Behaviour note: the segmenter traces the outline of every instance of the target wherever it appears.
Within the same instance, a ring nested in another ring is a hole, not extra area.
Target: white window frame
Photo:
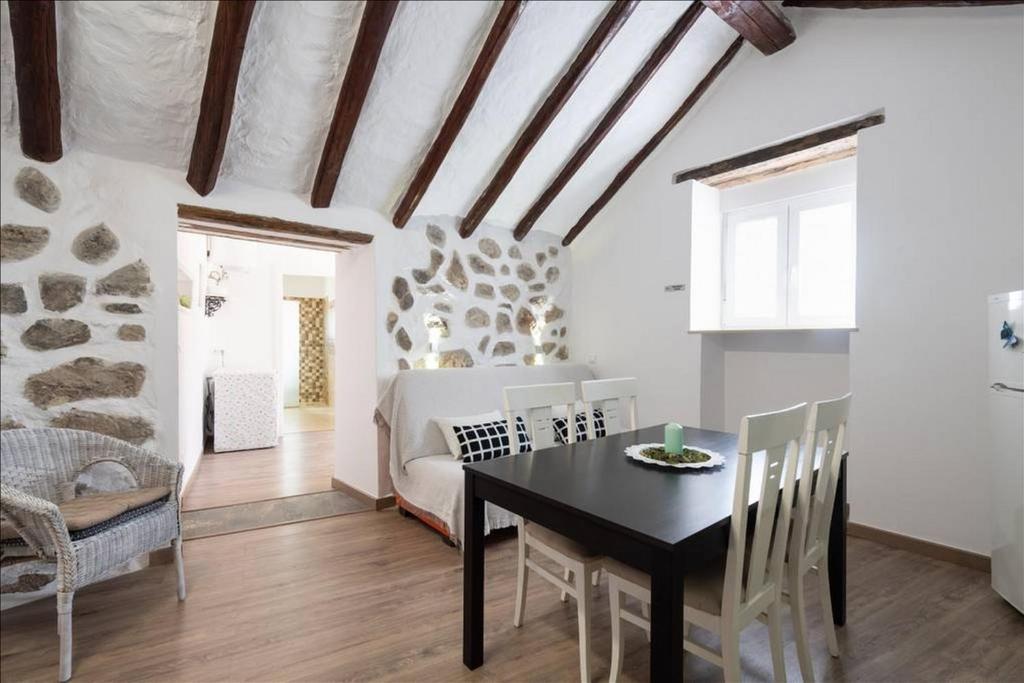
[[[789,327],[802,328],[828,328],[853,327],[856,309],[856,214],[855,187],[849,186],[835,189],[802,196],[792,199],[788,204],[789,215],[788,230],[789,292],[787,314]],[[799,216],[801,211],[843,203],[849,203],[853,229],[852,254],[853,266],[854,288],[850,319],[827,316],[800,316],[798,309],[800,280],[799,275],[799,247],[800,231]]]
[[[797,310],[799,290],[799,211],[846,202],[850,204],[853,229],[853,266],[855,283],[857,266],[856,261],[857,230],[856,215],[856,187],[851,185],[794,197],[784,200],[731,211],[724,214],[722,224],[722,290],[721,329],[726,330],[809,329],[851,329],[855,327],[856,309],[856,285],[852,305],[851,319],[822,316],[800,317]],[[735,271],[735,228],[737,223],[775,216],[779,228],[777,232],[777,315],[773,317],[738,317],[734,309]]]
[[[723,256],[722,273],[723,281],[722,328],[727,329],[765,329],[786,328],[788,255],[786,247],[788,218],[786,202],[778,202],[729,212],[725,217],[723,229]],[[735,295],[735,228],[738,223],[772,217],[777,219],[777,243],[776,247],[777,261],[777,284],[776,317],[738,317],[734,311]]]

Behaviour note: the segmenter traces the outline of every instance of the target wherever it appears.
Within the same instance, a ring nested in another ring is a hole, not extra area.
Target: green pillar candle
[[[683,452],[683,438],[684,436],[683,427],[677,423],[670,423],[665,426],[664,435],[664,448],[667,453],[680,454]]]

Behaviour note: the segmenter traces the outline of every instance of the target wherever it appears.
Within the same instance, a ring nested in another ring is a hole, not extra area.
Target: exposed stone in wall
[[[395,338],[396,342],[401,349],[407,352],[412,349],[412,342],[405,328],[401,326],[396,333]]]
[[[144,326],[133,324],[123,324],[118,329],[117,333],[118,339],[123,341],[138,342],[145,341],[146,337],[146,330]]]
[[[533,353],[527,353],[523,355],[523,364],[527,366],[532,366],[536,365],[536,355]]]
[[[557,257],[559,253],[559,249],[557,247],[551,246],[549,247],[548,248],[548,252],[551,257]]]
[[[77,275],[62,273],[48,273],[39,276],[39,291],[43,306],[48,311],[63,312],[81,303],[84,299],[86,284],[86,278]]]
[[[495,344],[492,353],[493,356],[498,357],[506,356],[514,354],[516,351],[516,347],[514,343],[509,341],[500,341]]]
[[[466,325],[470,328],[478,328],[490,326],[490,317],[488,313],[479,307],[472,307],[466,311],[465,320]]]
[[[45,175],[37,169],[30,167],[25,167],[20,170],[15,179],[15,191],[22,200],[39,209],[48,213],[53,213],[60,207],[61,195],[56,185]]]
[[[559,278],[560,272],[558,267],[552,266],[547,269],[545,273],[545,278],[548,284],[552,284],[556,282]]]
[[[556,357],[558,360],[565,361],[569,359],[569,354],[568,349],[565,345],[561,345],[556,353]]]
[[[428,224],[425,233],[429,241],[434,245],[441,248],[445,247],[446,241],[446,234],[440,227],[434,224]]]
[[[439,354],[439,366],[442,368],[466,368],[475,366],[471,355],[464,349],[455,349],[457,350],[443,351]]]
[[[430,267],[423,269],[414,269],[412,272],[413,279],[420,284],[425,284],[434,278],[438,270],[444,261],[444,256],[442,252],[436,249],[432,249],[430,253]]]
[[[27,348],[38,351],[58,349],[86,343],[91,337],[89,326],[79,320],[65,319],[40,319],[24,331],[21,337],[21,343]]]
[[[460,258],[459,254],[456,250],[452,255],[452,259],[446,272],[446,279],[454,286],[459,289],[464,291],[468,288],[469,282]]]
[[[496,316],[496,331],[501,334],[511,333],[513,330],[510,316],[504,312],[498,312]]]
[[[502,252],[500,247],[497,242],[489,238],[482,238],[478,244],[479,251],[492,259],[500,258]]]
[[[559,331],[559,336],[564,338],[565,337],[567,332],[567,328],[564,326],[562,326]]]
[[[545,323],[548,324],[561,319],[564,317],[564,310],[556,305],[552,304],[545,314]]]
[[[54,581],[56,577],[55,572],[51,573],[42,573],[30,571],[16,575],[16,578],[9,582],[5,582],[0,585],[0,592],[7,594],[25,593],[29,593],[38,591]]]
[[[485,283],[476,283],[474,290],[474,295],[479,298],[486,299],[494,299],[495,294],[493,285]]]
[[[500,268],[500,271],[501,275],[505,276],[509,275],[511,271],[510,270],[509,266],[506,264],[502,264]]]
[[[24,424],[16,420],[10,416],[4,416],[0,422],[0,431],[25,428]]]
[[[447,302],[442,301],[438,301],[433,304],[434,309],[441,312],[452,314],[453,310],[451,304]]]
[[[0,262],[14,262],[27,259],[40,253],[49,242],[50,232],[48,228],[43,227],[9,224],[0,225]]]
[[[82,231],[77,235],[72,245],[71,250],[75,257],[81,261],[90,264],[103,264],[116,254],[120,245],[117,237],[105,224],[101,223]]]
[[[389,312],[386,319],[386,329],[389,334],[393,331],[399,319],[397,314],[393,312]]]
[[[135,416],[120,416],[72,408],[72,409],[52,419],[50,423],[53,427],[83,430],[103,434],[138,445],[154,437],[153,425],[143,418]]]
[[[549,257],[545,252],[536,252],[535,256],[538,267],[542,267]]]
[[[23,285],[14,283],[5,283],[0,285],[0,313],[7,314],[17,314],[24,313],[27,309],[27,301],[25,295]]]
[[[410,366],[408,362],[405,358],[398,358],[398,366],[399,370],[409,370]]]
[[[525,263],[520,263],[516,269],[516,273],[519,278],[525,282],[533,279],[536,275],[535,270],[529,265]]]
[[[509,257],[513,259],[521,259],[522,257],[521,251],[517,245],[513,245],[508,248],[507,253]]]
[[[518,300],[521,294],[519,287],[513,284],[507,284],[500,287],[500,291],[503,296],[510,301],[514,302]]]
[[[485,335],[480,341],[478,345],[478,350],[481,354],[485,354],[489,343],[491,338],[490,335]]]
[[[403,277],[399,276],[394,278],[392,285],[392,292],[397,302],[400,309],[404,311],[410,309],[414,303],[414,298],[409,289],[408,281]]]
[[[96,282],[96,293],[103,295],[118,295],[134,297],[148,296],[152,290],[149,267],[143,261],[139,260],[113,271]]]
[[[445,292],[444,285],[439,283],[435,283],[428,286],[418,286],[418,291],[422,294],[440,294]]]
[[[142,309],[138,304],[132,303],[113,303],[104,305],[104,310],[111,313],[122,314],[142,314]]]
[[[146,368],[140,364],[132,362],[109,363],[99,358],[81,357],[71,361],[30,376],[25,383],[25,395],[36,407],[47,408],[89,398],[135,397],[139,394],[146,377]]]
[[[546,285],[543,283],[535,283],[528,286],[529,292],[540,292],[546,290]]]
[[[531,334],[531,330],[536,321],[535,317],[529,309],[524,307],[520,307],[516,315],[516,331],[522,334],[527,335]]]
[[[553,351],[554,351],[557,346],[555,342],[544,342],[542,345],[542,351],[545,355],[549,355]]]
[[[545,296],[534,296],[529,299],[530,307],[536,308],[543,309],[547,307],[548,303],[548,298]]]
[[[474,273],[492,276],[495,274],[495,270],[493,266],[477,254],[473,253],[468,256],[468,262],[471,268]]]

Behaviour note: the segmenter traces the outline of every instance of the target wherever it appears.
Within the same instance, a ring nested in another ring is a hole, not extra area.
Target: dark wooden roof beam
[[[58,73],[55,4],[52,0],[16,0],[8,2],[13,48],[21,148],[26,157],[43,162],[53,162],[62,158],[61,115],[61,97]]]
[[[773,54],[791,44],[796,38],[795,31],[777,2],[766,0],[703,0],[703,3],[745,39],[765,55]]]

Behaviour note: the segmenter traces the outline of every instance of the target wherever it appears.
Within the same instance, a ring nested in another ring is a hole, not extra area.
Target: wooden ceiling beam
[[[712,67],[680,106],[646,144],[629,160],[603,192],[584,213],[562,240],[562,245],[567,247],[571,244],[649,156],[693,107],[732,60],[743,44],[743,37],[738,37]]]
[[[239,72],[252,15],[256,0],[233,0],[218,3],[199,115],[186,180],[199,195],[206,196],[214,189],[223,157],[231,121]]]
[[[638,0],[616,0],[601,21],[520,135],[493,177],[461,223],[459,233],[464,239],[471,235],[512,179],[526,157],[577,88],[598,58],[638,4]]]
[[[657,45],[601,119],[587,138],[575,151],[571,157],[518,223],[513,233],[516,240],[524,239],[535,223],[591,155],[631,105],[648,82],[678,45],[704,10],[704,6],[697,2],[690,4]]]
[[[308,240],[319,240],[350,245],[363,245],[371,243],[374,238],[371,234],[325,227],[316,225],[202,206],[182,204],[178,204],[178,217],[180,222],[211,225],[223,230],[236,229],[244,229]]]
[[[970,7],[1011,5],[1024,4],[1024,0],[783,0],[782,5],[803,8],[828,9],[883,9],[906,8],[944,7]]]
[[[43,162],[53,162],[62,158],[61,117],[61,97],[58,73],[55,4],[52,0],[13,0],[8,3],[13,47],[21,148],[26,157]]]
[[[885,119],[884,114],[873,114],[797,137],[713,163],[675,173],[672,182],[677,184],[690,180],[699,180],[723,174],[818,146],[855,135],[859,130],[884,123]]]
[[[311,197],[311,205],[316,208],[324,208],[330,205],[347,151],[357,124],[398,4],[398,0],[373,0],[365,3],[359,29],[338,98],[336,107],[317,170]]]
[[[765,55],[773,54],[791,44],[796,38],[795,31],[777,3],[764,0],[703,0],[703,4],[713,11],[739,34]]]
[[[393,224],[398,228],[404,227],[422,199],[460,132],[526,4],[526,0],[503,0],[502,4],[471,70],[456,100],[429,150],[423,159],[412,181],[398,204],[393,217]]]

